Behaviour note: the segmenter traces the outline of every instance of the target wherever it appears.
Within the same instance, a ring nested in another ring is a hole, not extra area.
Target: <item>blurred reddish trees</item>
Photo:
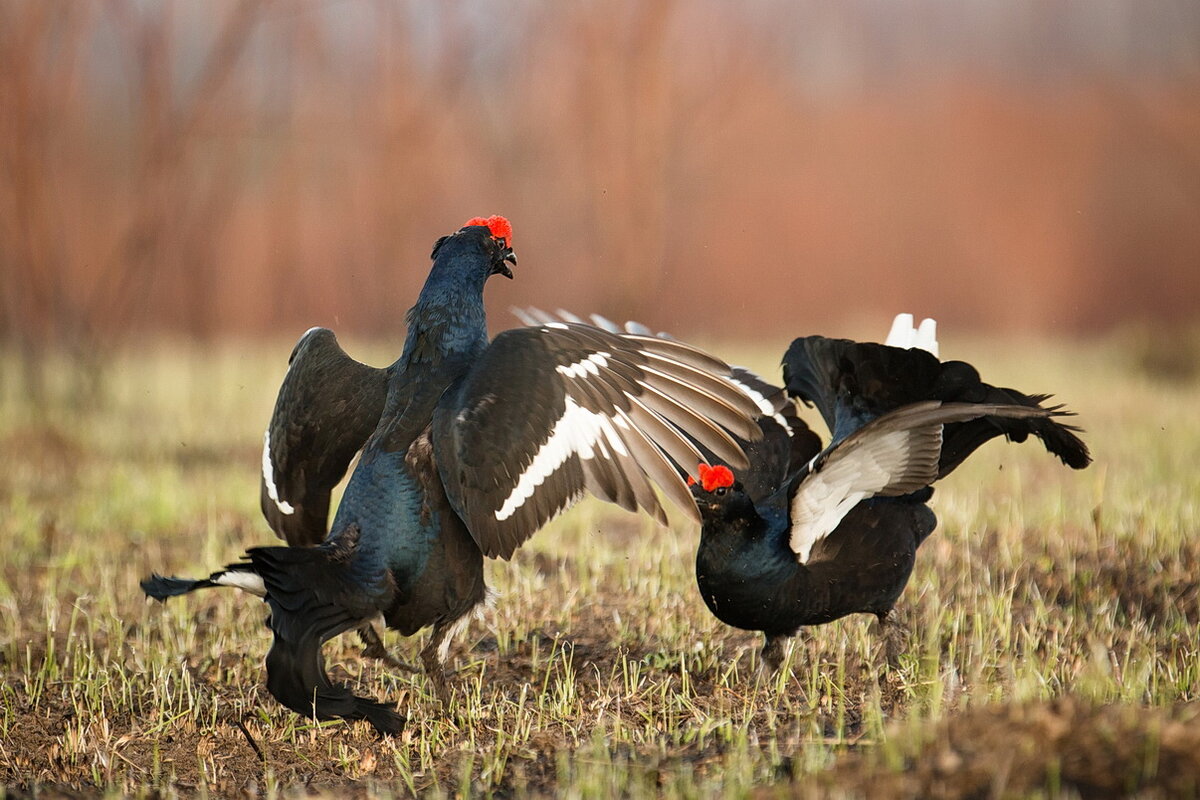
[[[1190,320],[1200,304],[1200,11],[1192,4],[952,3],[681,3],[676,0],[509,4],[228,0],[203,4],[127,1],[2,0],[0,18],[0,335],[32,360],[46,346],[87,353],[149,330],[190,335],[297,333],[314,323],[366,335],[398,335],[435,238],[475,214],[503,213],[514,219],[519,284],[490,292],[492,304],[533,303],[642,319],[679,331],[787,337],[843,320],[907,309],[971,328],[1078,331],[1135,319]]]

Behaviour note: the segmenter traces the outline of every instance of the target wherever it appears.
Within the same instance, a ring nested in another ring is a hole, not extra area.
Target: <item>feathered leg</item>
[[[791,636],[776,636],[769,634],[765,634],[765,641],[761,653],[762,664],[769,674],[774,674],[781,668],[786,654],[786,644]]]
[[[467,614],[456,619],[447,621],[441,620],[435,623],[429,642],[421,651],[420,656],[424,669],[444,710],[450,711],[451,697],[446,676],[445,665],[451,640],[465,625],[469,618]]]
[[[883,650],[888,667],[894,670],[900,669],[900,656],[907,649],[909,634],[909,630],[897,617],[893,608],[887,611],[876,613],[877,621],[877,632],[881,637]]]

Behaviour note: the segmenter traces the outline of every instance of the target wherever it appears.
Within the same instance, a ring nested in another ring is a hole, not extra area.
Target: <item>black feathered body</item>
[[[747,459],[732,437],[757,439],[756,403],[732,381],[729,365],[687,345],[632,333],[617,334],[584,324],[551,323],[504,332],[488,343],[482,289],[491,274],[512,275],[511,227],[501,218],[473,222],[435,244],[431,273],[409,315],[403,355],[387,369],[376,369],[349,359],[329,330],[309,330],[294,349],[264,441],[261,501],[269,524],[291,546],[252,548],[248,559],[197,581],[153,575],[141,583],[147,594],[160,600],[205,587],[234,586],[265,596],[275,637],[267,660],[268,688],[286,707],[321,718],[368,719],[381,733],[396,733],[404,722],[390,707],[331,683],[325,671],[320,645],[340,633],[357,627],[372,655],[386,655],[370,622],[382,615],[388,626],[408,635],[432,624],[431,640],[420,653],[424,668],[444,705],[450,701],[443,667],[451,631],[485,598],[482,557],[508,557],[524,540],[587,492],[631,510],[641,507],[663,522],[667,521],[654,487],[698,518],[679,470],[696,463],[700,447],[742,467]],[[355,451],[361,453],[326,536],[324,524],[330,493],[348,468]]]
[[[787,510],[776,503],[756,510],[745,506],[726,524],[705,524],[697,553],[696,574],[701,595],[712,613],[726,624],[748,630],[761,630],[769,636],[789,636],[803,626],[823,624],[854,613],[885,614],[891,610],[907,583],[913,569],[918,546],[936,527],[936,516],[926,503],[931,490],[913,496],[869,499],[857,504],[829,536],[817,543],[807,563],[800,564],[788,544]]]

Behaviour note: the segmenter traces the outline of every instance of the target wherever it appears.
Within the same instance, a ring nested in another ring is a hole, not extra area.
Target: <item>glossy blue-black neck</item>
[[[774,630],[790,625],[789,606],[795,602],[792,587],[796,580],[806,577],[785,543],[786,525],[771,512],[765,518],[752,510],[751,514],[724,517],[719,521],[706,517],[696,558],[696,577],[702,597],[714,615],[728,624],[748,630]]]
[[[744,493],[739,492],[719,504],[699,504],[704,521],[698,553],[698,560],[705,563],[711,573],[733,571],[744,577],[777,571],[779,567],[794,568],[796,561],[786,542],[788,530],[785,515],[768,508],[757,509]]]
[[[483,302],[483,290],[487,280],[495,271],[497,247],[485,236],[473,230],[447,237],[435,249],[433,266],[415,305],[409,311],[407,316],[408,330],[403,358],[407,366],[422,363],[435,363],[448,359],[452,361],[475,354],[487,344],[486,317]]]

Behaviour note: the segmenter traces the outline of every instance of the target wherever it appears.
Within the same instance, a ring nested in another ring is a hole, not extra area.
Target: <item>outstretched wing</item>
[[[798,415],[795,403],[781,387],[775,386],[750,370],[739,366],[733,366],[728,377],[758,406],[757,423],[762,433],[761,438],[754,440],[735,438],[746,454],[749,464],[745,469],[734,469],[735,477],[753,501],[757,503],[773,495],[786,479],[821,450],[821,440]],[[609,332],[652,336],[673,341],[674,337],[665,332],[656,332],[640,322],[626,321],[622,326],[598,314],[590,314],[589,319],[592,324]],[[573,313],[560,309],[552,314],[531,307],[512,309],[513,314],[529,326],[557,322],[585,322]],[[721,460],[700,446],[705,461],[712,462]]]
[[[662,339],[675,340],[670,334],[662,331],[656,332],[640,322],[629,320],[622,326],[599,314],[592,313],[586,321],[571,312],[560,308],[555,313],[548,313],[535,307],[510,307],[511,312],[526,326],[535,326],[557,322],[590,324],[612,333],[624,333],[645,336],[655,336]]]
[[[814,545],[832,532],[851,509],[864,499],[876,496],[901,496],[931,485],[938,477],[943,438],[943,425],[985,417],[1021,419],[1046,418],[1058,414],[1054,410],[1018,405],[951,403],[925,401],[906,406],[879,417],[822,451],[795,477],[790,488],[790,547],[802,563],[807,561]]]
[[[694,469],[701,458],[697,443],[731,466],[747,466],[745,455],[733,437],[758,440],[757,405],[729,379],[730,367],[689,345],[656,337],[612,332],[581,323],[550,322],[500,333],[461,381],[447,392],[434,416],[434,453],[449,500],[485,554],[506,558],[542,525],[577,501],[585,490],[629,510],[643,508],[664,523],[665,514],[651,484],[656,485],[695,520],[699,517],[694,502],[680,475]]]
[[[352,458],[375,429],[385,405],[389,370],[374,368],[356,361],[345,353],[331,330],[313,327],[301,337],[293,351],[264,440],[260,497],[262,510],[271,528],[291,545],[308,545],[320,543],[326,536],[331,489],[342,479]]]

